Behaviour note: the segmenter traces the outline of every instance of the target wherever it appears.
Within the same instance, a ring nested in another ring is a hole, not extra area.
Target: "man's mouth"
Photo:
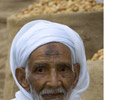
[[[65,93],[66,95],[66,90],[64,88],[60,87],[61,88],[51,89],[43,89],[45,90],[41,91],[40,96],[41,94],[43,98],[51,98],[49,99],[53,98],[52,99],[56,98],[60,98],[64,97]]]
[[[65,93],[54,93],[52,94],[48,94],[42,95],[44,98],[51,99],[63,98],[64,94]]]
[[[50,98],[54,98],[64,96],[64,93],[55,93],[51,94],[46,94],[42,95],[43,97]]]

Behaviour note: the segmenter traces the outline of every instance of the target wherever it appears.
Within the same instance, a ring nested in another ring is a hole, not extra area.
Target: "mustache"
[[[51,89],[53,88],[47,89],[47,88],[41,91],[40,94],[41,95],[53,94],[60,93],[65,95],[66,94],[66,90],[62,87],[58,87],[60,88]]]

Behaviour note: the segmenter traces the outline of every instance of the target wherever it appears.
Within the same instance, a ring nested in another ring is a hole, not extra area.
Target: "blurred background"
[[[15,83],[11,74],[9,62],[9,53],[11,45],[11,43],[14,37],[18,31],[22,26],[28,22],[33,20],[40,19],[48,20],[60,23],[65,24],[77,31],[83,40],[85,47],[87,59],[88,68],[90,75],[90,85],[88,89],[82,96],[83,100],[103,100],[103,62],[104,58],[103,45],[103,12],[104,4],[103,0],[96,0],[98,1],[92,0],[0,0],[0,100],[9,100],[13,98],[15,93],[18,89]]]

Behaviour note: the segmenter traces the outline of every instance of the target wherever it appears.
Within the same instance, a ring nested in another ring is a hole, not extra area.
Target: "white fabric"
[[[11,100],[29,100],[31,99],[27,98],[25,94],[20,91],[18,91],[17,93],[16,91],[15,97],[17,98],[13,99]]]
[[[74,31],[70,28],[68,26],[43,20],[36,20],[31,22],[30,22],[23,26],[19,32],[17,34],[14,39],[12,43],[10,55],[10,64],[12,73],[15,81],[20,90],[20,92],[16,93],[16,100],[21,100],[20,97],[23,100],[33,100],[31,94],[26,91],[18,82],[15,75],[15,71],[16,67],[25,67],[26,65],[26,61],[27,61],[30,54],[38,47],[44,44],[51,42],[59,42],[64,44],[69,47],[72,53],[73,61],[74,65],[75,63],[79,63],[80,65],[80,72],[79,79],[78,83],[76,87],[73,91],[71,95],[70,100],[81,100],[80,96],[87,88],[89,84],[89,76],[86,63],[86,59],[84,46],[82,41],[79,35]],[[25,99],[23,99],[23,94],[25,97]]]

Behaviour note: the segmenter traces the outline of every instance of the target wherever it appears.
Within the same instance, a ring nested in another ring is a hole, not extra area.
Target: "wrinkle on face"
[[[66,46],[60,43],[50,43],[43,45],[38,48],[30,55],[28,64],[29,70],[28,78],[30,82],[32,87],[33,87],[35,92],[38,94],[45,89],[54,89],[60,87],[65,88],[63,89],[67,91],[66,92],[70,91],[73,83],[73,76],[72,65],[72,61],[70,49]],[[62,100],[60,99],[59,99],[57,100]],[[59,96],[58,98],[60,98]],[[46,97],[47,99],[47,96]]]

